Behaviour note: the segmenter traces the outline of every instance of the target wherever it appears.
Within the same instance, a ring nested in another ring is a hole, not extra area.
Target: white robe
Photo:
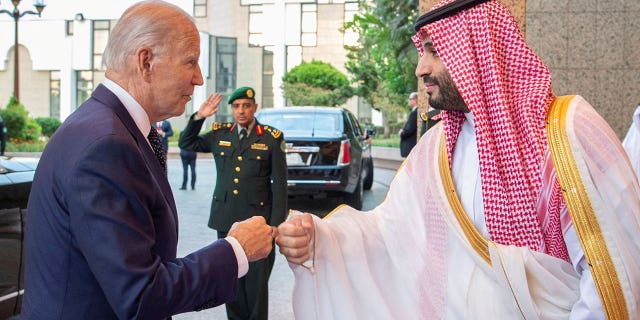
[[[622,144],[628,155],[632,166],[635,171],[637,176],[640,177],[640,106],[638,106],[635,111],[632,118],[632,122],[625,137],[622,142]]]
[[[292,265],[296,280],[293,297],[296,319],[568,319],[580,300],[590,298],[581,294],[582,281],[589,272],[559,259],[524,248],[491,244],[489,248],[491,264],[487,263],[474,249],[454,215],[444,187],[438,159],[442,126],[436,126],[425,135],[398,171],[383,202],[370,212],[360,212],[346,206],[339,207],[325,220],[315,219],[314,273],[300,266]],[[617,139],[607,125],[584,100],[578,97],[572,104],[567,116],[567,129],[575,157],[612,257],[624,295],[627,313],[633,318],[639,316],[638,302],[640,295],[640,244],[637,238],[640,233],[640,188],[635,179],[629,179],[629,168]],[[468,187],[461,186],[470,179],[453,176],[457,191],[471,190],[471,196],[463,191],[462,206],[476,226],[484,219],[477,208],[477,180]],[[571,236],[566,231],[565,240],[573,260]],[[486,228],[479,228],[480,233],[486,236]],[[458,167],[454,158],[453,170]]]

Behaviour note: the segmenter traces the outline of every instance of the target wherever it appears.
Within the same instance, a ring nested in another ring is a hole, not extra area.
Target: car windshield
[[[338,135],[342,132],[342,126],[341,115],[337,113],[317,113],[302,112],[298,113],[264,113],[259,116],[259,122],[270,125],[284,132],[285,136],[293,134],[296,135],[304,133],[304,135],[329,135],[333,136]]]

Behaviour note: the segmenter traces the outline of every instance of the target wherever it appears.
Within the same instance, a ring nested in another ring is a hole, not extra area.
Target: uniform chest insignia
[[[231,146],[231,142],[229,141],[224,141],[222,140],[218,142],[218,145],[221,146],[229,147]]]
[[[230,123],[226,123],[214,122],[212,125],[212,130],[216,131],[222,129],[226,129],[231,128],[232,124]]]
[[[269,150],[269,148],[266,144],[262,143],[253,143],[250,148],[253,150]]]
[[[422,112],[421,114],[420,112],[420,118],[424,121],[428,121],[428,119],[429,121],[428,116],[426,112]]]

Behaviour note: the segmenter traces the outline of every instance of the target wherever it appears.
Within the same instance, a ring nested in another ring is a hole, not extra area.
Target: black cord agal
[[[414,30],[417,32],[425,25],[436,21],[452,15],[460,11],[468,8],[485,2],[490,0],[457,0],[430,11],[423,15],[419,17],[414,26]]]

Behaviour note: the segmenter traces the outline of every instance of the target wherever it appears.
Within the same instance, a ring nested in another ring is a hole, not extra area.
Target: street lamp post
[[[20,12],[18,8],[21,0],[11,0],[13,7],[13,11],[5,10],[0,10],[0,13],[5,13],[9,15],[13,18],[14,22],[14,96],[18,102],[19,100],[19,60],[18,37],[18,22],[20,18],[28,14],[41,16],[40,15],[46,5],[43,0],[34,0],[34,7],[36,8],[36,12],[32,11],[26,11]]]

